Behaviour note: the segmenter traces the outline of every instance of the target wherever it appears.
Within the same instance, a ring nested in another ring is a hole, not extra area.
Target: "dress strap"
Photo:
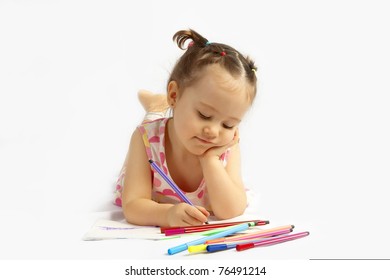
[[[148,157],[148,159],[153,159],[151,149],[150,143],[148,137],[147,132],[144,126],[143,125],[139,125],[141,126],[138,126],[138,130],[140,131],[145,147],[146,152]]]

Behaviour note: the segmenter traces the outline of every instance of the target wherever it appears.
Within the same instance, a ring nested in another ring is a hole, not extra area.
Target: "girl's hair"
[[[192,40],[188,45],[186,52],[182,55],[176,63],[168,80],[168,85],[171,81],[175,81],[181,89],[189,86],[199,78],[198,74],[203,67],[213,64],[218,64],[235,78],[244,77],[246,82],[250,85],[252,89],[249,97],[251,102],[252,102],[256,94],[257,84],[256,74],[257,68],[254,63],[249,57],[245,57],[239,52],[233,48],[225,44],[210,42],[192,29],[177,31],[173,37],[180,49],[185,50],[184,44],[188,39]]]

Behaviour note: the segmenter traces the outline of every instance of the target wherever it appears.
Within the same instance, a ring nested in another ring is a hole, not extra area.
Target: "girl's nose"
[[[203,128],[203,132],[204,136],[208,139],[213,139],[217,137],[218,135],[218,129],[216,125],[208,125]]]

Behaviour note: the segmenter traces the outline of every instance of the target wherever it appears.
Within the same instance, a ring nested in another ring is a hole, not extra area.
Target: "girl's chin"
[[[195,146],[188,148],[188,151],[192,154],[196,156],[200,156],[204,154],[204,153],[210,148],[206,147]]]
[[[197,149],[198,150],[193,150],[189,151],[192,155],[196,156],[200,156],[204,154],[207,150],[205,149],[201,150]]]

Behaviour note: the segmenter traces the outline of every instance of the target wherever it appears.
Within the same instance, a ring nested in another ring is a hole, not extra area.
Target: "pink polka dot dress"
[[[163,118],[144,123],[137,127],[142,136],[148,158],[153,160],[164,172],[171,179],[167,166],[165,154],[165,129],[169,118]],[[160,175],[151,168],[152,176],[152,199],[157,202],[162,203],[170,203],[175,204],[183,202],[180,198],[164,180]],[[183,192],[193,204],[205,207],[209,212],[211,209],[210,204],[208,199],[207,188],[204,180],[203,179],[197,189],[193,192]],[[126,166],[124,166],[121,171],[116,185],[115,198],[114,203],[120,207],[122,204],[122,192],[124,184],[124,179],[126,170]],[[229,152],[228,150],[221,156],[221,160],[225,166],[226,164]]]

